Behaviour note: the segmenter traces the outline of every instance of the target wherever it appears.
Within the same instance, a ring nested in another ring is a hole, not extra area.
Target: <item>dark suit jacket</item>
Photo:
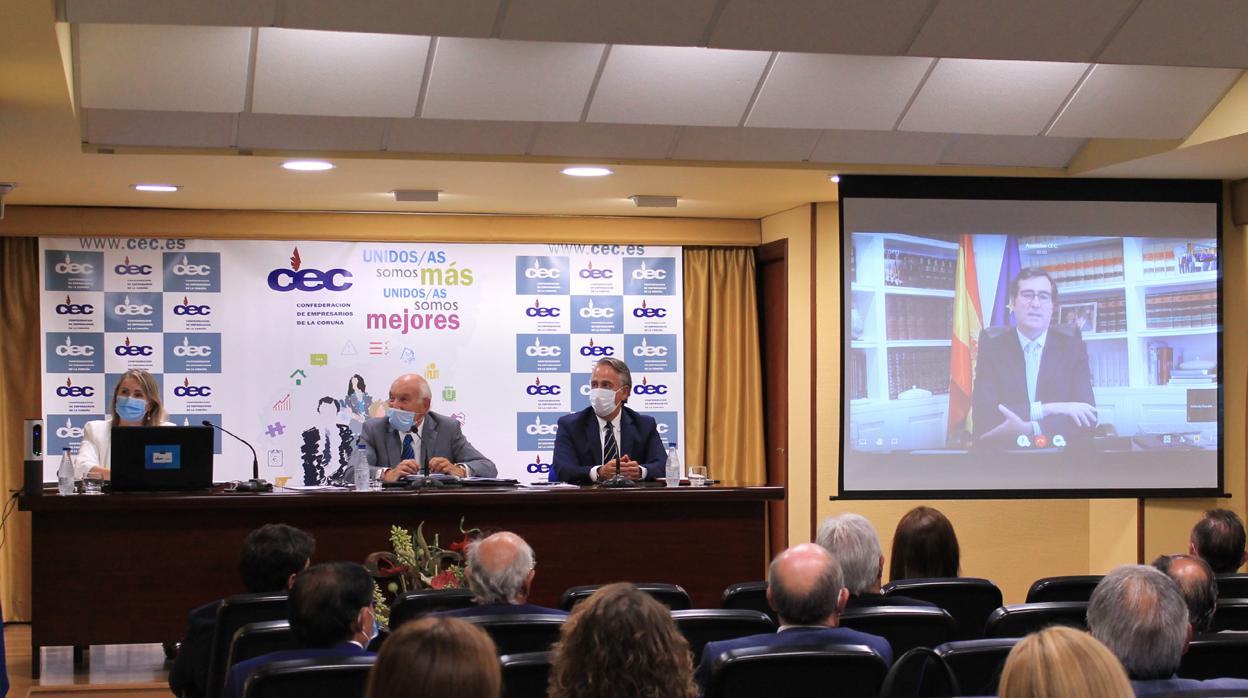
[[[976,438],[1005,421],[997,406],[1001,403],[1027,422],[1030,415],[1024,358],[1016,327],[991,327],[980,334],[972,399],[973,434]],[[1095,406],[1086,347],[1077,329],[1059,324],[1049,328],[1041,359],[1036,388],[1036,401],[1041,402],[1082,402]],[[1052,415],[1039,421],[1041,433],[1047,435],[1062,434],[1067,439],[1091,436],[1091,428],[1079,428],[1072,419],[1064,415]]]
[[[235,664],[230,670],[222,696],[226,698],[243,698],[246,680],[251,674],[261,667],[274,662],[301,659],[314,659],[368,655],[374,655],[352,642],[343,642],[328,648],[308,648],[276,651]]]
[[[558,422],[552,466],[558,480],[576,484],[589,484],[591,468],[603,464],[599,423],[591,407],[581,411],[561,417]],[[646,469],[646,480],[653,480],[658,476],[665,474],[666,450],[657,430],[655,418],[640,414],[623,405],[617,438],[621,455],[627,455]]]
[[[184,698],[206,696],[210,658],[216,626],[216,615],[222,601],[218,600],[204,605],[195,609],[190,613],[188,627],[169,675],[168,682],[173,693]]]
[[[1224,678],[1201,680],[1174,677],[1169,679],[1145,680],[1134,680],[1130,682],[1136,695],[1141,696],[1161,694],[1169,694],[1184,691],[1201,691],[1217,689],[1243,691],[1243,695],[1248,695],[1248,679]]]
[[[890,667],[894,659],[891,646],[885,638],[842,627],[826,628],[794,627],[782,631],[708,643],[704,648],[700,662],[695,672],[695,678],[705,692],[713,663],[723,652],[750,647],[788,647],[818,644],[842,644],[865,645],[879,654]]]
[[[420,427],[421,438],[419,460],[423,466],[433,457],[443,457],[455,463],[464,463],[469,467],[470,475],[482,477],[497,477],[496,465],[474,448],[463,435],[460,425],[455,419],[429,411],[425,416]],[[402,447],[400,437],[385,417],[369,418],[362,428],[361,441],[366,444],[368,463],[374,467],[393,467],[401,461]],[[345,474],[345,481],[353,482],[354,468],[348,468]]]
[[[568,613],[560,609],[556,609],[529,604],[487,604],[465,608],[455,609],[439,612],[439,615],[458,617],[493,615],[523,614],[550,615],[566,617]]]

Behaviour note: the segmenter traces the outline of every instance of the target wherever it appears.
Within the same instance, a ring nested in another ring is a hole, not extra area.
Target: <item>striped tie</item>
[[[403,448],[401,456],[401,460],[408,460],[414,458],[413,439],[413,434],[409,432],[404,435]]]
[[[604,464],[619,458],[619,451],[617,442],[614,433],[612,422],[606,422],[605,427],[604,450]]]

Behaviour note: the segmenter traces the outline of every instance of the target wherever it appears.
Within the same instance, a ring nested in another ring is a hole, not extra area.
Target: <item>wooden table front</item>
[[[716,607],[727,584],[765,578],[765,502],[784,498],[783,488],[692,488],[618,490],[575,489],[334,492],[127,494],[25,497],[20,508],[32,512],[32,648],[35,658],[42,646],[135,643],[173,641],[183,636],[188,612],[196,606],[243,590],[237,560],[246,533],[266,523],[286,523],[307,530],[317,538],[313,561],[363,560],[368,553],[389,549],[389,526],[400,525],[413,529],[424,520],[427,539],[438,533],[443,546],[459,538],[458,523],[463,516],[466,527],[514,531],[531,543],[538,563],[532,603],[555,606],[563,590],[574,585],[622,581],[678,583],[687,589],[695,607]]]

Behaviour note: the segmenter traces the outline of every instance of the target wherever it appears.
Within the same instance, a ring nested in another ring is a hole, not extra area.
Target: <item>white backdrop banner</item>
[[[138,367],[155,374],[172,421],[180,425],[212,420],[250,440],[259,452],[262,478],[290,477],[292,484],[320,484],[340,475],[364,418],[384,415],[389,384],[399,374],[417,372],[430,381],[434,411],[460,420],[467,438],[498,466],[500,476],[529,481],[546,479],[559,416],[588,406],[587,386],[593,363],[604,355],[625,359],[634,374],[630,407],[655,417],[665,440],[683,443],[683,341],[681,248],[634,245],[531,245],[237,241],[125,238],[41,238],[43,401],[47,437],[44,479],[52,479],[63,446],[77,452],[85,421],[103,418],[120,373]],[[251,453],[243,445],[217,434],[215,480],[250,478]]]

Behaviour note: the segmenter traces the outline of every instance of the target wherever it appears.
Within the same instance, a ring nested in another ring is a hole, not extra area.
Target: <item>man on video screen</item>
[[[1065,325],[1050,325],[1058,295],[1056,284],[1046,272],[1037,268],[1025,268],[1009,284],[1010,304],[1018,326],[986,328],[980,335],[972,398],[973,434],[977,442],[1008,447],[1017,444],[1019,436],[1046,436],[1051,440],[1060,435],[1064,441],[1089,439],[1097,419],[1086,347],[1077,328]]]

